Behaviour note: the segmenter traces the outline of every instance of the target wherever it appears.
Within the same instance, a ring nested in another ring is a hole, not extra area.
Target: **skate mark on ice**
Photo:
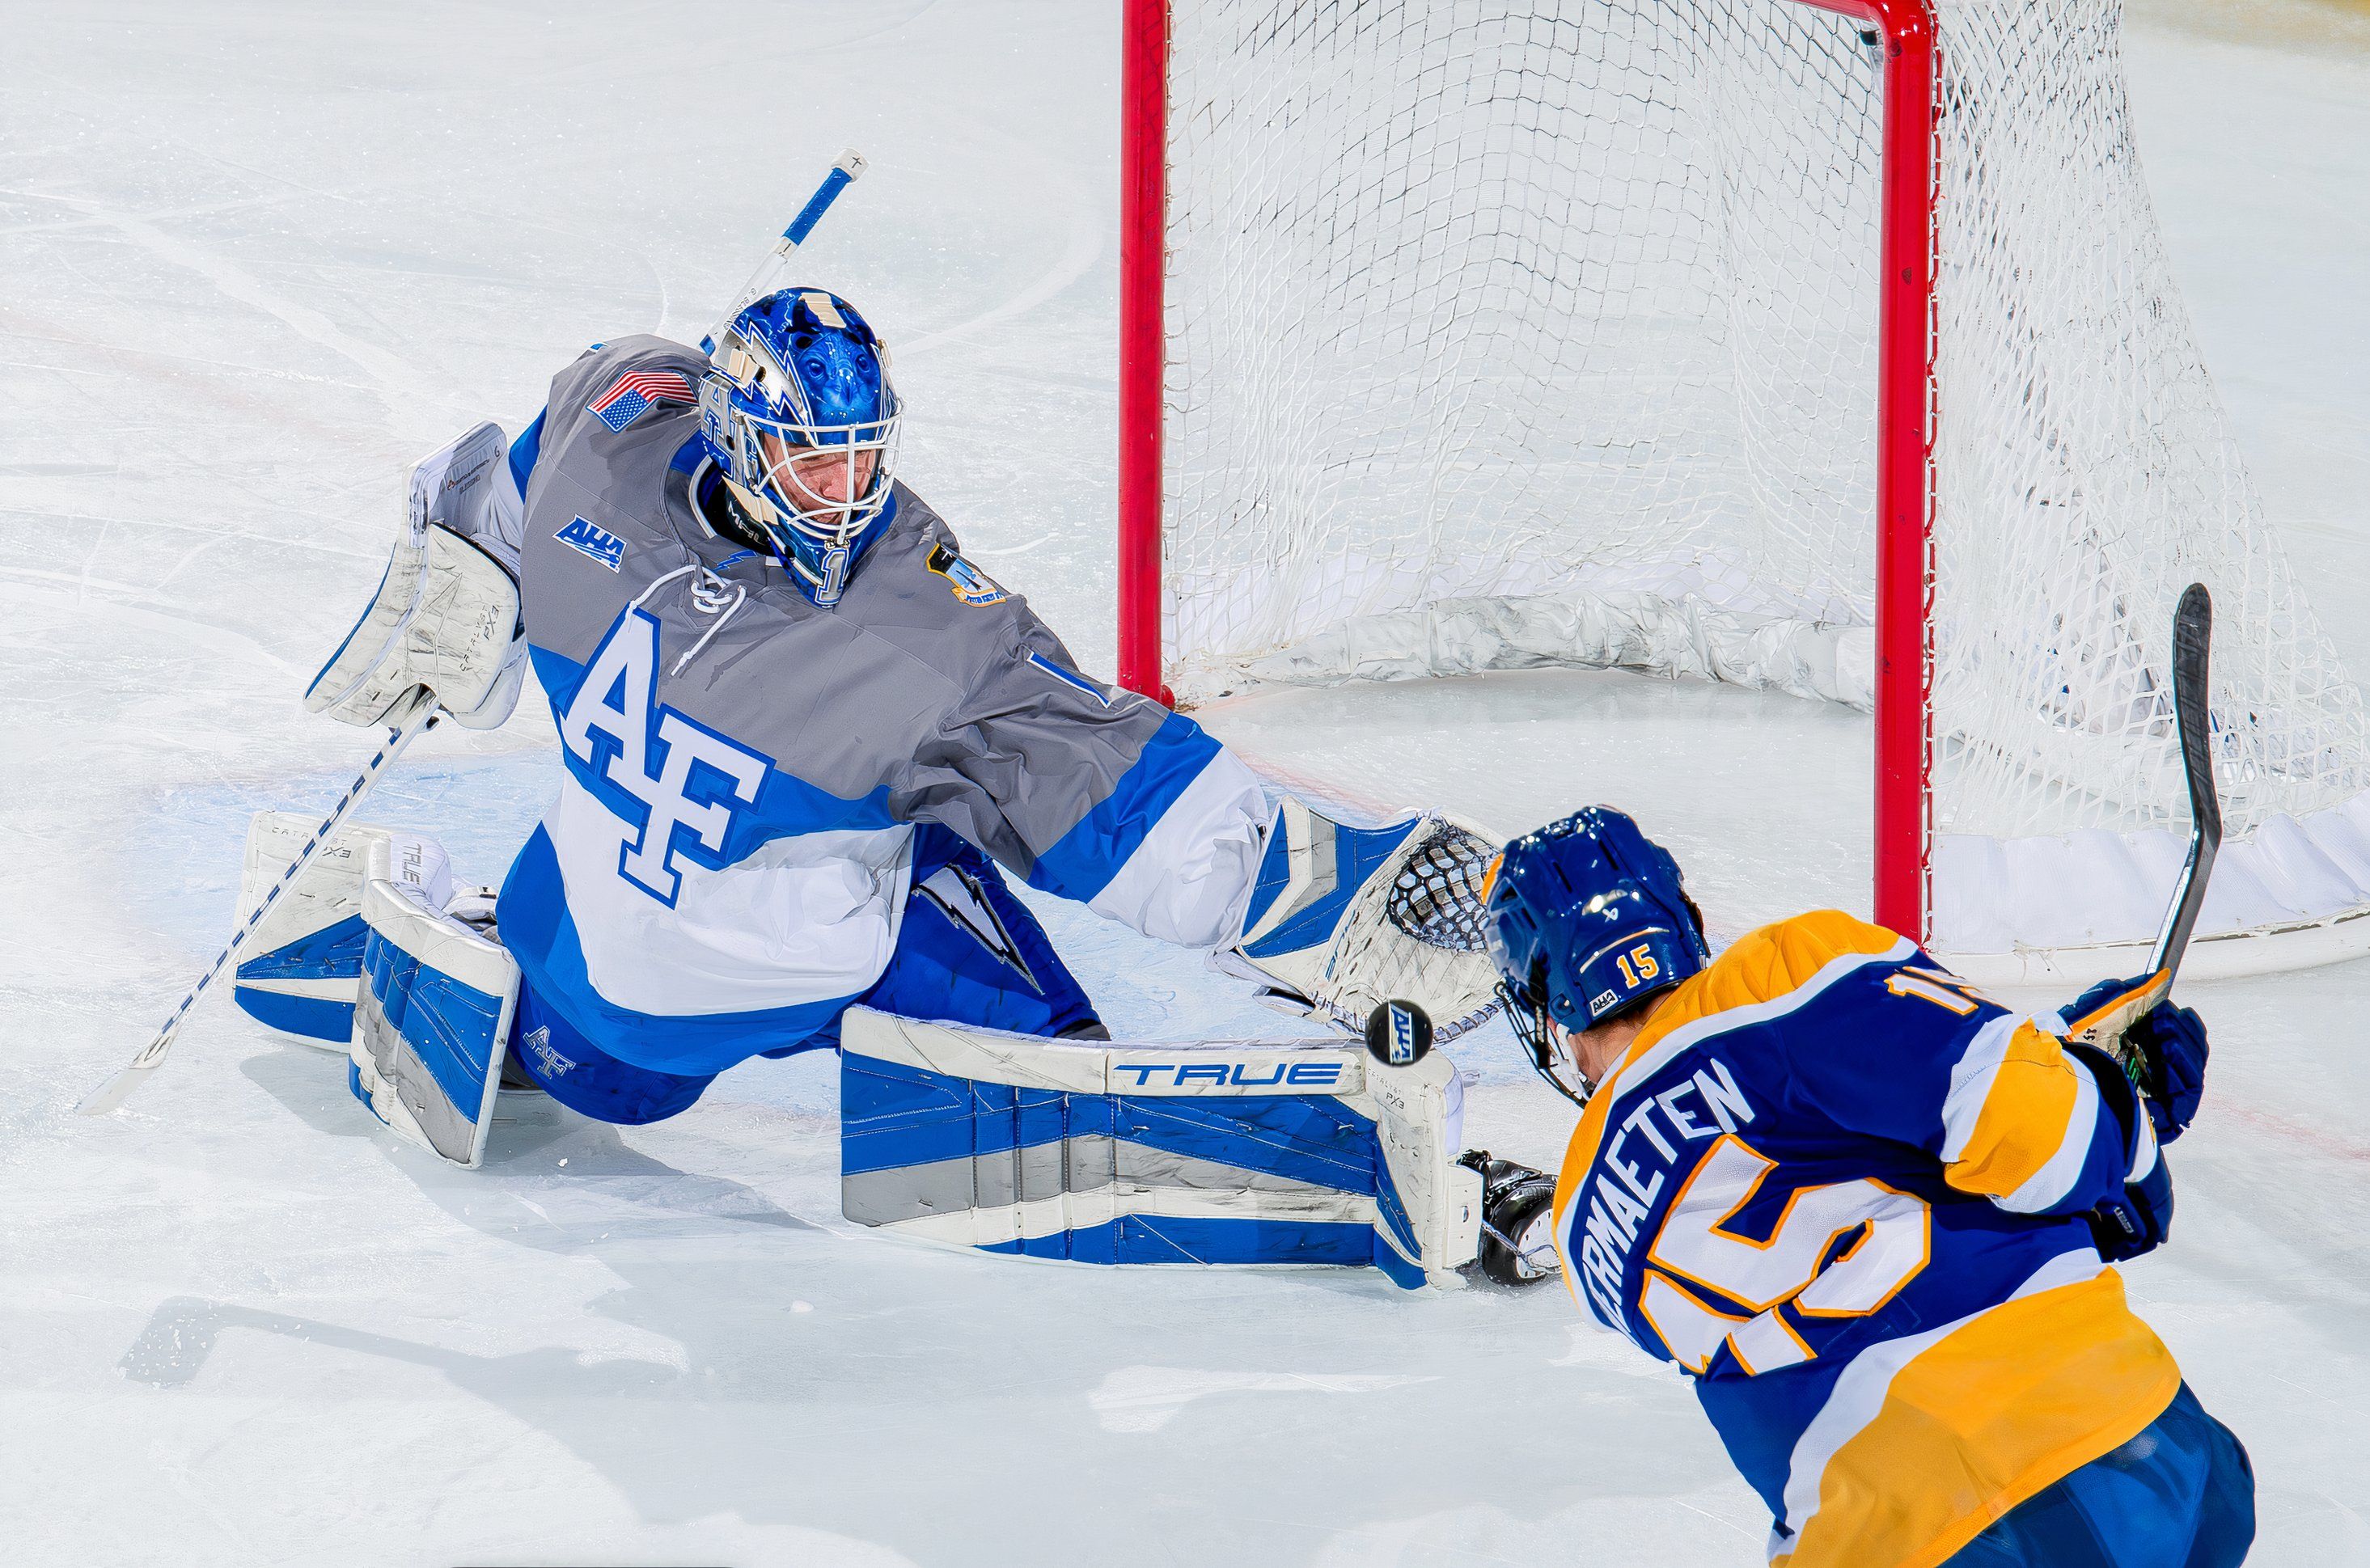
[[[370,375],[384,394],[399,395],[396,400],[425,406],[458,406],[453,387],[404,358],[346,332],[321,312],[279,293],[228,258],[136,216],[85,198],[56,196],[50,199],[98,221],[165,262],[197,274],[225,297],[273,317],[301,338],[340,356]]]
[[[1084,184],[1063,165],[1032,153],[1027,144],[1016,139],[1007,141],[1005,156],[1012,165],[1029,167],[1037,180],[1037,200],[1047,207],[1058,196],[1065,229],[1064,248],[1054,261],[1019,291],[979,315],[896,344],[897,355],[907,360],[1029,313],[1064,292],[1091,270],[1103,254],[1104,241],[1098,212]]]
[[[541,1347],[511,1355],[478,1356],[342,1325],[201,1298],[177,1297],[164,1300],[118,1364],[126,1379],[164,1390],[186,1388],[203,1368],[225,1330],[240,1329],[414,1365],[442,1373],[457,1386],[491,1398],[505,1391],[568,1390],[569,1397],[601,1399],[627,1396],[664,1387],[684,1377],[687,1362],[678,1356],[656,1361],[610,1348]]]
[[[1211,1370],[1139,1365],[1114,1369],[1087,1396],[1104,1431],[1145,1434],[1164,1427],[1192,1400],[1213,1395],[1242,1392],[1364,1393],[1437,1380],[1432,1376],[1329,1374]]]

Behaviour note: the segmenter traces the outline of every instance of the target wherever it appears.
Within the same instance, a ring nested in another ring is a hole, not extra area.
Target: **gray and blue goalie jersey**
[[[521,576],[532,662],[557,719],[567,768],[560,795],[515,861],[500,898],[500,929],[531,988],[604,1050],[638,1066],[696,1074],[797,1045],[878,979],[893,951],[908,891],[915,826],[940,823],[1028,881],[1157,938],[1196,946],[1231,940],[1254,877],[1267,807],[1251,773],[1186,717],[1087,678],[1026,604],[963,561],[947,524],[903,486],[837,606],[819,610],[795,589],[779,563],[712,532],[689,493],[700,358],[670,341],[641,336],[592,349],[555,378],[546,412],[511,456],[523,498]]]

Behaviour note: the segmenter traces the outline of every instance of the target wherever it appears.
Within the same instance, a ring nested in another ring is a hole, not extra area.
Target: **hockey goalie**
[[[500,723],[530,663],[556,718],[567,773],[496,896],[454,894],[432,841],[363,829],[305,874],[237,974],[241,1001],[270,1023],[349,1047],[353,1092],[397,1132],[465,1165],[479,1160],[500,1074],[589,1117],[636,1125],[684,1112],[722,1070],[753,1058],[846,1047],[849,1217],[973,1244],[1114,1260],[1377,1262],[1412,1279],[1469,1258],[1479,1174],[1455,1165],[1456,1079],[1440,1058],[1396,1069],[1327,1041],[1197,1058],[1111,1046],[1096,1009],[1007,877],[1168,942],[1221,953],[1225,966],[1304,1012],[1355,1027],[1387,996],[1414,1001],[1447,1037],[1488,1014],[1492,978],[1473,912],[1491,845],[1435,815],[1358,828],[1283,797],[1189,718],[1089,676],[1026,603],[965,558],[949,525],[895,474],[902,408],[880,339],[847,299],[790,287],[739,311],[706,355],[651,336],[595,346],[554,378],[546,406],[514,441],[484,425],[420,467],[409,532],[370,609],[307,694],[315,710],[369,725],[425,688],[466,724]],[[249,847],[250,879],[266,881],[289,862],[284,824],[264,818]],[[1049,1192],[1030,1185],[1040,1167],[1070,1173]]]

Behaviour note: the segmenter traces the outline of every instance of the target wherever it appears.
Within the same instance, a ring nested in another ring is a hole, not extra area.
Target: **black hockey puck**
[[[1421,1060],[1432,1049],[1434,1035],[1432,1023],[1422,1008],[1410,1001],[1390,1000],[1375,1008],[1366,1024],[1363,1035],[1368,1050],[1378,1062],[1389,1067],[1408,1067]]]

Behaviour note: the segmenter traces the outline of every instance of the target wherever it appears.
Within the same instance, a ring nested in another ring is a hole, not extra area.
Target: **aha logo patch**
[[[929,570],[948,578],[955,597],[968,605],[984,606],[1001,602],[1009,598],[1008,593],[971,565],[943,544],[933,546],[926,564]]]
[[[619,570],[625,548],[625,541],[578,516],[555,534],[555,539],[605,567],[613,572]]]

